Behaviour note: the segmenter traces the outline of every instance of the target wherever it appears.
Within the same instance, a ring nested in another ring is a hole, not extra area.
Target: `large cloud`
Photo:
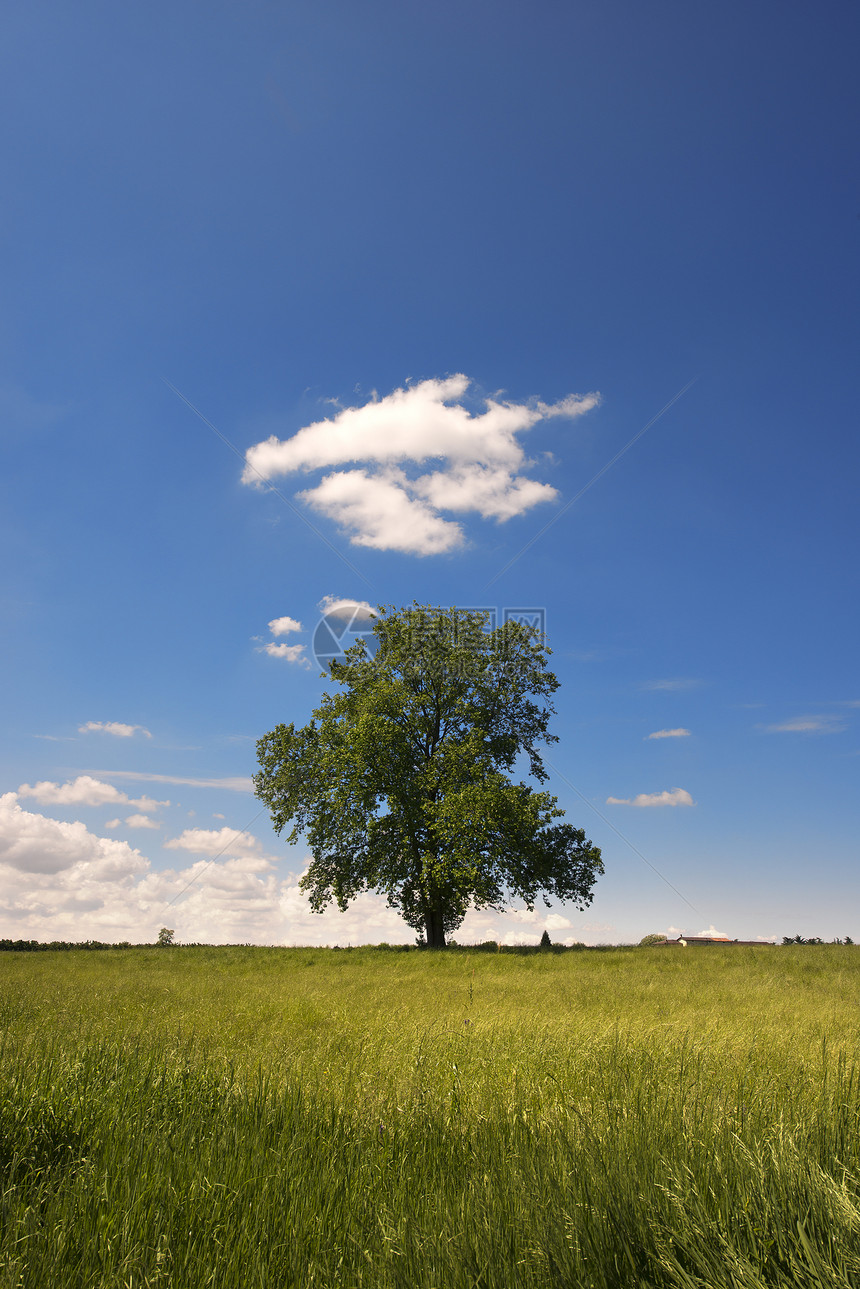
[[[96,836],[80,822],[66,823],[21,809],[13,792],[0,797],[0,936],[16,938],[153,942],[161,925],[173,927],[180,942],[322,945],[413,942],[414,934],[379,895],[361,895],[344,914],[332,907],[322,915],[313,914],[295,873],[283,874],[275,857],[265,853],[262,843],[247,831],[188,829],[168,847],[200,856],[187,866],[155,871],[146,857],[125,842]],[[537,939],[543,926],[570,931],[575,939],[606,938],[606,933],[588,923],[574,923],[558,914],[520,911],[506,916],[472,911],[456,936],[462,943],[499,938],[510,942]]]
[[[147,863],[142,856],[125,842],[99,837],[89,831],[82,822],[63,822],[23,810],[18,803],[16,793],[0,795],[0,864],[23,873],[34,874],[53,874],[78,867],[103,876],[143,871]]]
[[[470,381],[460,373],[445,379],[429,379],[358,407],[341,408],[332,418],[312,423],[284,441],[274,436],[247,449],[243,481],[255,485],[283,475],[348,466],[325,475],[317,484],[298,495],[310,505],[342,525],[349,533],[353,544],[423,555],[443,553],[463,543],[461,524],[443,517],[439,512],[476,513],[502,522],[556,496],[556,489],[520,474],[529,464],[517,436],[548,417],[577,417],[597,405],[599,395],[571,396],[552,406],[538,401],[522,404],[486,399],[484,411],[473,414],[463,403]],[[425,463],[434,463],[427,473],[416,472]]]

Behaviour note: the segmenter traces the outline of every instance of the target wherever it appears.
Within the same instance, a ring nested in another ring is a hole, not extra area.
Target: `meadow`
[[[0,954],[0,1287],[11,1289],[172,1286],[178,1289],[332,1286],[410,1289],[516,1289],[535,1286],[731,1288],[860,1286],[860,947],[830,945],[514,953],[184,947]]]

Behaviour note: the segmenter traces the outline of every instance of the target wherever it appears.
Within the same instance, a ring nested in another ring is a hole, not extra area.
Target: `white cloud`
[[[284,616],[271,620],[268,624],[269,630],[275,636],[286,635],[295,632],[300,632],[304,629],[299,621],[288,616]]]
[[[201,856],[185,868],[154,870],[146,857],[123,841],[93,835],[82,822],[66,823],[22,810],[13,792],[0,797],[0,935],[16,938],[153,942],[161,925],[175,927],[178,940],[186,942],[322,945],[328,944],[413,943],[415,934],[380,895],[360,895],[345,913],[330,907],[322,916],[312,913],[297,874],[280,874],[275,857],[265,854],[261,842],[245,831],[186,830],[171,847]],[[568,919],[542,910],[528,917],[471,911],[455,937],[463,944],[490,939],[521,942],[523,921],[536,928],[529,940],[538,940],[542,924],[553,928]],[[614,930],[586,922],[575,924],[574,938],[592,940]],[[226,840],[229,849],[224,858],[214,858]]]
[[[277,644],[273,642],[267,642],[256,651],[265,653],[269,656],[283,659],[291,663],[300,665],[309,668],[311,664],[306,655],[306,646],[301,643],[290,645],[283,643]]]
[[[160,823],[153,820],[143,814],[134,814],[129,816],[124,820],[127,827],[142,829],[157,829],[161,827]]]
[[[324,597],[318,604],[318,608],[323,615],[345,621],[350,625],[360,622],[368,622],[378,616],[376,609],[366,601],[361,601],[329,595]]]
[[[606,799],[606,804],[623,804],[638,807],[679,806],[692,806],[696,804],[687,790],[677,788],[652,794],[641,793],[631,799],[623,799],[612,797]]]
[[[326,476],[316,488],[298,493],[298,497],[351,532],[351,544],[382,550],[396,550],[404,553],[425,555],[445,553],[463,544],[465,538],[459,524],[442,519],[429,503],[409,496],[407,476],[401,471],[390,469],[373,476],[362,470],[337,472]]]
[[[78,727],[80,733],[93,732],[99,732],[118,737],[129,738],[139,731],[145,738],[152,738],[151,731],[140,725],[134,725],[115,722],[100,722],[90,721]]]
[[[834,733],[843,731],[845,726],[839,717],[830,715],[811,715],[807,716],[799,716],[780,723],[768,725],[761,727],[767,732],[816,733]]]
[[[34,786],[23,784],[18,788],[18,796],[26,798],[33,798],[43,805],[62,805],[95,806],[118,803],[131,805],[140,811],[154,811],[161,807],[171,805],[169,801],[159,802],[145,796],[138,799],[132,799],[112,785],[85,774],[63,784],[46,781],[37,782]]]
[[[26,783],[19,786],[18,795],[24,798],[33,798],[41,804],[68,805],[84,805],[95,806],[115,802],[128,803],[128,797],[114,786],[84,774],[72,781],[61,784],[48,781],[40,781],[32,786]]]
[[[562,915],[554,913],[549,913],[544,919],[546,928],[550,931],[565,929],[569,928],[573,925],[570,920]]]
[[[180,837],[164,842],[164,849],[185,850],[195,854],[213,856],[224,854],[243,857],[259,857],[263,855],[261,842],[247,832],[224,827],[218,830],[210,830],[199,828],[184,830]]]
[[[154,941],[159,927],[169,920],[184,940],[282,942],[286,930],[282,905],[288,883],[279,882],[266,857],[235,857],[207,867],[202,860],[183,870],[154,872],[146,858],[125,842],[95,836],[81,823],[64,823],[22,810],[13,792],[0,797],[0,934],[16,938]],[[178,908],[165,907],[193,882]]]
[[[253,780],[248,777],[231,777],[214,779],[182,777],[152,773],[114,770],[98,770],[97,773],[109,778],[163,783],[195,787],[212,788],[243,792],[254,792]]]
[[[688,737],[691,733],[690,729],[682,728],[676,728],[674,729],[665,729],[654,732],[647,736],[647,740],[656,740],[670,738]]]
[[[16,793],[0,795],[0,863],[11,869],[31,874],[53,874],[82,865],[89,867],[89,871],[104,874],[120,871],[140,872],[146,861],[125,842],[99,837],[91,833],[82,822],[63,822],[23,810],[18,803]]]
[[[709,928],[698,932],[698,935],[704,937],[709,937],[717,939],[724,939],[728,940],[729,938],[724,932],[718,931],[712,923]]]
[[[460,374],[448,378],[422,381],[361,406],[340,408],[332,418],[309,424],[284,441],[274,436],[247,449],[243,482],[254,485],[282,475],[351,466],[325,475],[317,485],[298,494],[304,501],[348,530],[352,544],[421,555],[444,553],[464,544],[461,524],[443,518],[439,511],[473,512],[502,522],[556,496],[556,490],[519,473],[530,465],[517,436],[548,417],[576,418],[597,405],[599,395],[571,396],[552,406],[536,400],[523,405],[487,398],[482,412],[472,414],[463,402],[471,382]],[[417,475],[414,468],[432,462],[435,468]]]

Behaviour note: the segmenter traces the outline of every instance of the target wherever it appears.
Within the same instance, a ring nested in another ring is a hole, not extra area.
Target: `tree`
[[[552,942],[547,929],[545,929],[541,937],[540,944],[541,950],[549,950],[552,946]]]
[[[157,943],[158,947],[165,947],[172,946],[174,942],[174,930],[162,926],[158,934]]]
[[[255,777],[256,794],[267,806],[278,834],[290,824],[289,841],[305,834],[313,859],[300,884],[318,913],[334,899],[342,910],[362,891],[379,891],[431,948],[445,947],[445,936],[459,926],[469,906],[502,911],[514,897],[532,909],[538,894],[584,907],[591,903],[594,880],[603,869],[599,850],[573,825],[554,822],[563,816],[554,796],[509,779],[519,755],[526,755],[533,778],[548,779],[537,744],[558,741],[546,731],[553,708],[547,700],[559,683],[546,666],[548,650],[534,629],[514,620],[488,631],[484,613],[416,605],[402,610],[379,608],[373,630],[374,653],[360,640],[329,671],[341,691],[326,693],[306,727],[281,724],[256,744],[261,771]]]

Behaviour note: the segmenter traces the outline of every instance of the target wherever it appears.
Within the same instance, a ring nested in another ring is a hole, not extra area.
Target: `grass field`
[[[0,955],[0,1165],[0,1287],[147,1286],[203,1287],[358,1286],[447,1289],[534,1286],[860,1286],[860,947],[713,947],[543,954],[193,947]]]

